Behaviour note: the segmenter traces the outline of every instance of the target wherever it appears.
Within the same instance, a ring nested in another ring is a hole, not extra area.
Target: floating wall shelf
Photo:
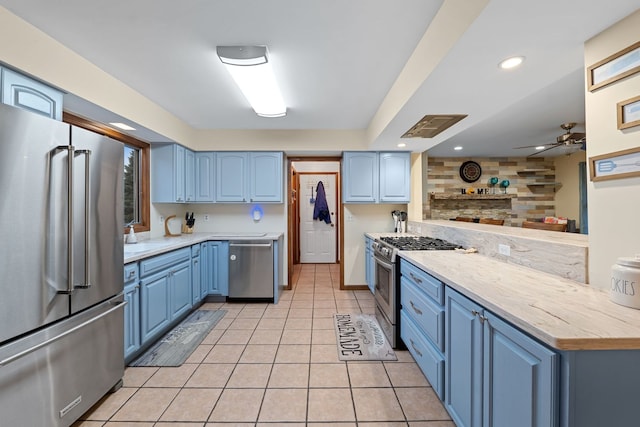
[[[466,199],[485,200],[498,200],[511,199],[517,197],[516,194],[462,194],[440,193],[431,193],[430,198],[434,200],[462,200]]]

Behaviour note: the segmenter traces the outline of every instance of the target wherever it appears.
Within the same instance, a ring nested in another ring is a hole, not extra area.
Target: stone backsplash
[[[549,216],[555,216],[555,191],[561,184],[555,182],[555,167],[553,159],[516,157],[472,159],[482,167],[482,174],[479,180],[473,183],[468,183],[462,180],[459,173],[460,166],[467,158],[437,158],[427,158],[426,179],[427,196],[423,208],[423,219],[449,219],[458,216],[505,219],[505,225],[520,226],[525,219],[534,220]],[[492,198],[492,193],[502,194],[504,190],[497,185],[493,190],[488,183],[490,177],[498,177],[499,181],[509,180],[510,184],[506,191],[511,198]],[[478,194],[474,197],[464,198],[445,197],[445,195],[461,195],[463,190],[471,187],[482,192],[489,188],[489,194]]]

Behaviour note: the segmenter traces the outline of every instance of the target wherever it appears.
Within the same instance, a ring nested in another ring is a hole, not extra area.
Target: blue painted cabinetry
[[[0,67],[0,79],[2,83],[0,87],[1,102],[7,104],[34,112],[56,120],[62,120],[62,115],[63,93],[56,89],[7,68]]]
[[[163,332],[168,325],[190,309],[192,305],[191,288],[191,248],[184,248],[143,260],[139,263],[141,282],[141,340],[143,345]]]
[[[124,335],[124,356],[126,358],[138,350],[141,344],[140,335],[140,288],[138,274],[138,263],[132,263],[124,266],[124,296],[127,303],[124,308],[124,324],[125,328]]]
[[[213,152],[195,152],[195,202],[214,202],[214,184],[215,156]]]
[[[405,260],[401,260],[401,338],[438,395],[440,399],[444,399],[445,368],[444,347],[444,284],[416,267]]]
[[[229,278],[228,268],[229,246],[229,241],[214,241],[207,243],[208,259],[207,263],[208,267],[207,276],[208,294],[220,296],[228,296]]]
[[[191,293],[193,306],[195,306],[201,301],[203,297],[201,291],[202,266],[201,257],[202,250],[201,249],[201,244],[196,244],[191,247],[192,259],[192,282],[191,280],[192,289]]]
[[[151,150],[152,197],[152,202],[157,203],[183,203],[187,202],[186,174],[187,172],[186,155],[187,149],[177,144],[164,144],[162,145],[154,145]],[[189,173],[194,173],[193,166],[190,165]],[[188,159],[192,159],[191,153]]]
[[[374,254],[372,246],[373,242],[373,238],[365,237],[365,269],[366,283],[371,292],[375,294],[375,263],[373,258]]]
[[[249,203],[262,202],[282,203],[283,171],[283,154],[279,152],[215,152],[216,161],[215,202]]]
[[[516,425],[526,427],[551,427],[557,425],[558,413],[558,355],[474,302],[447,287],[445,292],[446,298],[446,382],[445,405],[453,419],[459,427],[504,427]]]
[[[410,199],[410,152],[344,152],[342,163],[342,191],[344,203],[408,203]]]

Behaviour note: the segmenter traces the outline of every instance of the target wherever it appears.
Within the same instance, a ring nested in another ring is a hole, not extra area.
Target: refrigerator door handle
[[[74,155],[85,155],[85,175],[84,179],[85,191],[84,221],[85,225],[84,236],[84,283],[74,286],[77,288],[86,289],[91,287],[90,278],[91,278],[90,269],[90,247],[91,249],[90,240],[90,172],[90,162],[91,150],[84,149],[80,150],[76,150]]]
[[[53,151],[53,155],[61,151],[65,151],[68,153],[67,170],[67,195],[68,199],[67,232],[67,289],[57,291],[58,294],[72,294],[74,291],[74,286],[73,237],[73,163],[75,148],[73,145],[63,145],[56,147]]]
[[[68,335],[73,333],[80,329],[85,327],[96,321],[125,306],[129,302],[125,301],[122,301],[110,309],[104,312],[99,315],[88,320],[60,334],[55,336],[5,359],[0,361],[0,367],[5,366],[35,351],[63,338]]]

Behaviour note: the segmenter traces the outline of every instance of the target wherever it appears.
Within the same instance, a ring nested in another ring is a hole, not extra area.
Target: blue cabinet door
[[[452,418],[458,427],[482,427],[482,410],[483,328],[479,316],[482,311],[482,307],[447,287],[445,291],[446,319],[445,340],[446,366],[445,389],[445,405]]]
[[[127,304],[124,306],[124,323],[125,327],[124,336],[124,355],[125,359],[139,349],[141,344],[140,335],[140,287],[137,281],[124,287],[124,297]]]
[[[281,152],[249,152],[249,202],[263,202],[282,203],[283,199],[283,156]]]
[[[141,280],[141,343],[144,344],[161,333],[165,327],[169,324],[171,319],[170,304],[169,281],[169,275],[167,271],[162,271]]]
[[[184,160],[183,172],[184,180],[184,189],[185,187],[184,199],[187,203],[196,201],[195,175],[196,171],[195,154],[192,150],[185,149]]]
[[[2,103],[10,105],[43,115],[50,118],[58,120],[62,120],[62,112],[63,94],[58,90],[23,75],[6,68],[0,68],[2,86],[0,89]]]
[[[208,255],[210,259],[209,268],[210,285],[209,290],[209,294],[214,295],[228,296],[228,283],[229,285],[228,272],[229,242],[225,241],[217,241],[215,242],[209,242]]]
[[[214,202],[214,152],[197,152],[195,155],[195,201],[200,202]]]
[[[196,305],[200,302],[202,298],[201,289],[201,255],[196,255],[198,256],[193,257],[191,262],[192,264],[191,271],[192,269],[192,282],[191,280],[192,288],[192,292],[191,290],[192,298],[192,305]]]
[[[215,202],[247,202],[247,185],[246,181],[247,163],[248,156],[246,152],[217,152],[215,156],[216,157],[215,176]]]
[[[406,152],[392,152],[388,153],[379,153],[379,201],[382,203],[408,203],[410,200],[410,153]]]
[[[484,324],[484,378],[483,409],[484,427],[555,427],[558,414],[557,365],[558,361],[557,354],[517,330],[492,314],[485,311],[486,320]]]
[[[171,295],[170,299],[171,309],[171,320],[175,319],[190,310],[192,306],[192,294],[191,271],[191,261],[188,260],[176,265],[171,268],[170,275],[170,287]]]
[[[186,163],[186,154],[188,150],[191,156],[194,153],[177,144],[164,144],[160,145],[154,145],[151,149],[151,160],[152,202],[157,203],[185,203],[186,199],[186,179],[185,172],[195,173],[192,165],[187,172]]]
[[[211,260],[209,248],[209,242],[201,242],[200,263],[200,300],[204,299],[208,294],[211,280],[211,276],[208,271],[212,271],[210,264]]]
[[[379,182],[378,161],[378,154],[375,152],[344,152],[342,163],[343,203],[376,203],[378,200],[378,186]]]

